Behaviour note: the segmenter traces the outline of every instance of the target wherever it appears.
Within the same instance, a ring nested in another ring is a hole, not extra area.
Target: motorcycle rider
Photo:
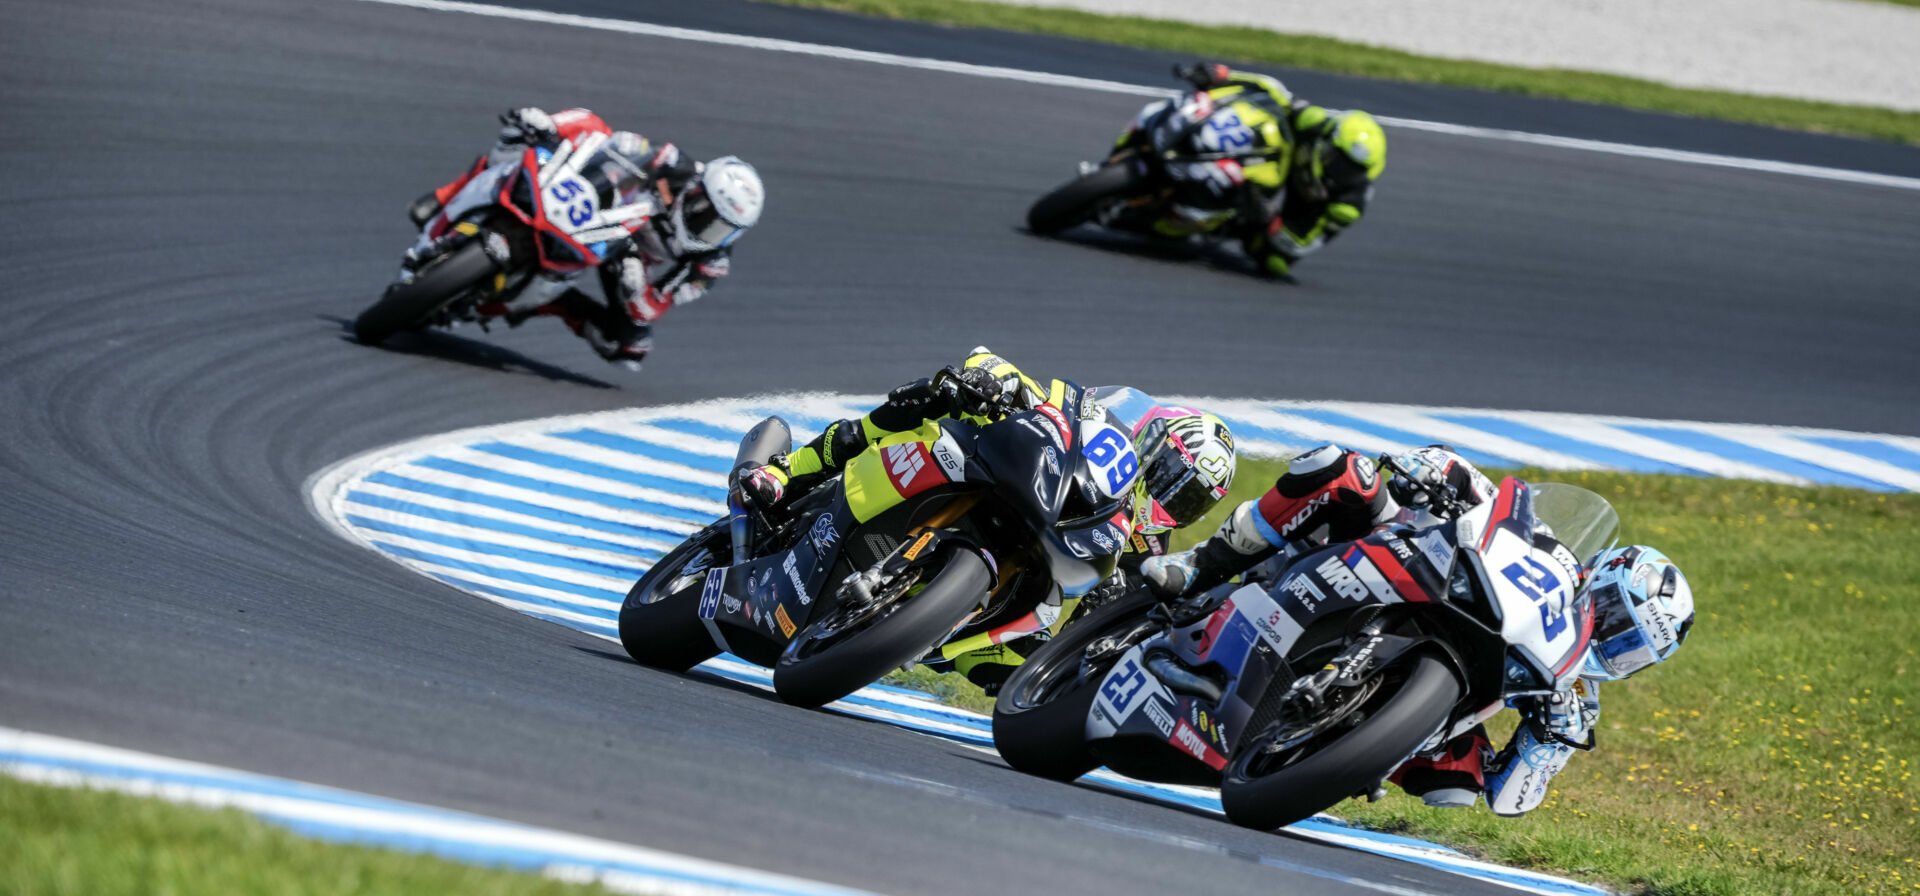
[[[603,300],[596,300],[580,290],[578,279],[538,275],[510,299],[481,307],[482,314],[504,316],[513,327],[536,315],[557,315],[609,362],[637,371],[651,348],[651,329],[670,308],[697,300],[731,270],[731,245],[760,219],[765,189],[755,168],[733,155],[699,163],[670,143],[655,146],[636,133],[612,130],[599,116],[582,107],[551,114],[528,106],[504,113],[498,142],[463,175],[409,205],[408,216],[423,232],[403,261],[403,274],[420,268],[459,241],[448,233],[470,209],[494,202],[500,179],[518,168],[525,148],[555,149],[562,140],[578,141],[588,134],[607,135],[609,147],[639,167],[638,189],[621,191],[617,205],[654,202],[659,209],[627,239],[604,250],[596,284]]]
[[[833,422],[816,438],[787,455],[741,473],[733,493],[736,501],[767,511],[776,510],[792,495],[802,494],[839,470],[874,442],[948,416],[984,423],[1046,403],[1060,406],[1070,385],[1056,379],[1043,384],[984,347],[976,347],[959,367],[945,370],[946,375],[916,380],[892,390],[884,403],[860,418]],[[1116,413],[1131,430],[1139,469],[1132,502],[1130,536],[1119,567],[1125,572],[1136,571],[1142,558],[1165,552],[1168,533],[1200,519],[1228,493],[1237,466],[1231,432],[1217,416],[1188,408],[1162,406],[1136,390],[1120,387],[1097,392],[1096,400]],[[1085,608],[1089,609],[1128,587],[1118,574],[1086,597],[1064,602],[1057,612],[1038,612],[1029,620],[1034,636],[981,647],[954,657],[954,669],[991,692],[1051,634]]]
[[[1249,258],[1270,275],[1289,275],[1294,264],[1359,221],[1386,164],[1386,136],[1378,121],[1362,110],[1330,110],[1294,97],[1284,84],[1270,76],[1235,71],[1222,64],[1199,63],[1174,67],[1174,74],[1210,95],[1212,109],[1232,105],[1242,123],[1261,136],[1262,153],[1274,161],[1265,164],[1217,163],[1220,174],[1190,181],[1176,192],[1176,206],[1206,210],[1186,213],[1190,216],[1233,212],[1233,225]],[[1263,133],[1262,122],[1275,118],[1285,123],[1292,148],[1289,170],[1279,171],[1290,141]]]
[[[1466,807],[1482,795],[1497,815],[1520,815],[1540,805],[1552,777],[1562,771],[1576,748],[1589,748],[1599,709],[1597,683],[1627,677],[1670,656],[1686,638],[1694,615],[1691,588],[1672,560],[1651,547],[1632,546],[1601,551],[1581,568],[1581,588],[1593,601],[1595,624],[1580,678],[1569,688],[1545,697],[1522,697],[1509,703],[1527,719],[1503,748],[1495,752],[1482,725],[1401,766],[1390,779],[1431,806]],[[1420,528],[1441,521],[1432,505],[1435,498],[1471,508],[1496,496],[1492,481],[1445,446],[1431,446],[1385,460],[1393,475],[1383,484],[1374,464],[1355,452],[1327,445],[1297,456],[1265,496],[1241,504],[1213,536],[1189,551],[1146,559],[1140,573],[1157,593],[1170,598],[1200,595],[1269,558],[1361,538],[1378,526],[1399,525]]]

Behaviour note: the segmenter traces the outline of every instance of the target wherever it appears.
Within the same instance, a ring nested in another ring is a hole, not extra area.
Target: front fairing
[[[1067,409],[1045,404],[1034,410],[1017,412],[977,430],[967,478],[996,482],[999,493],[1030,528],[1039,543],[1050,573],[1066,598],[1082,596],[1113,573],[1130,533],[1123,503],[1103,494],[1092,500],[1081,493],[1091,469],[1080,447],[1081,422],[1090,402],[1083,390],[1069,384],[1065,390]]]
[[[1097,752],[1118,771],[1140,777],[1193,780],[1192,774],[1217,774],[1230,759],[1235,741],[1255,724],[1254,711],[1269,688],[1290,681],[1293,675],[1280,656],[1279,642],[1267,621],[1280,612],[1272,598],[1255,585],[1231,592],[1211,613],[1141,642],[1111,667],[1101,681],[1084,733]],[[1221,687],[1219,699],[1181,688],[1180,683],[1162,679],[1156,668],[1188,671]],[[1171,772],[1163,764],[1170,760],[1192,760],[1185,773]]]

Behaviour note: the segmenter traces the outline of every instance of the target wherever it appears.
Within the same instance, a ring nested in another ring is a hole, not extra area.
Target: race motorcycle
[[[1112,573],[1132,529],[1127,499],[1138,477],[1138,460],[1121,425],[1084,390],[1070,385],[1060,403],[1017,411],[989,424],[946,418],[878,440],[831,478],[792,499],[776,518],[729,503],[730,514],[700,530],[653,565],[632,587],[619,614],[619,634],[628,654],[642,664],[681,672],[723,651],[773,670],[774,689],[785,702],[805,706],[825,705],[915,661],[940,662],[967,650],[1028,634],[1057,620],[1061,599],[1083,596]],[[788,426],[777,417],[762,421],[743,438],[731,479],[792,447]],[[934,381],[935,389],[966,389],[965,383],[944,370]]]
[[[1233,216],[1230,210],[1207,222],[1190,221],[1172,214],[1170,206],[1177,185],[1194,178],[1229,178],[1226,163],[1253,165],[1277,161],[1281,171],[1289,171],[1294,141],[1287,120],[1234,101],[1217,103],[1211,93],[1202,89],[1144,109],[1097,168],[1083,162],[1083,174],[1041,197],[1029,208],[1028,229],[1038,235],[1052,235],[1084,223],[1149,234],[1166,233],[1155,229],[1156,223],[1167,222],[1176,233],[1210,233]]]
[[[587,133],[552,148],[528,147],[516,168],[498,177],[495,202],[475,208],[449,229],[457,241],[453,248],[389,286],[381,298],[356,318],[353,331],[361,343],[375,346],[401,331],[473,321],[485,326],[495,317],[482,313],[480,306],[511,298],[537,274],[566,278],[595,267],[659,210],[656,197],[645,189],[645,174],[636,162],[613,150],[604,133]]]
[[[1409,757],[1435,748],[1500,711],[1514,697],[1554,693],[1578,676],[1594,624],[1591,599],[1578,591],[1578,559],[1612,545],[1619,518],[1603,497],[1559,484],[1529,485],[1508,477],[1494,500],[1466,510],[1448,495],[1432,493],[1431,506],[1449,514],[1446,522],[1420,529],[1392,528],[1290,558],[1270,580],[1226,586],[1169,608],[1142,590],[1107,605],[1061,633],[1015,671],[997,697],[992,728],[997,749],[1015,770],[1068,781],[1103,763],[1121,774],[1146,780],[1219,787],[1226,816],[1239,825],[1268,830],[1304,819],[1351,796],[1381,797],[1383,781]],[[1527,718],[1539,740],[1592,749],[1556,734],[1536,715]]]

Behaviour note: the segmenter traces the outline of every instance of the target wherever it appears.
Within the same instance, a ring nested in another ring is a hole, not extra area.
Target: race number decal
[[[569,233],[580,230],[594,221],[598,211],[598,198],[592,186],[582,178],[572,174],[562,173],[545,187],[544,209],[547,219],[556,227]]]
[[[1551,642],[1567,628],[1566,605],[1568,596],[1559,577],[1531,555],[1504,567],[1501,574],[1533,600],[1541,614],[1543,636]]]
[[[1134,700],[1141,692],[1146,682],[1146,675],[1134,659],[1129,657],[1102,683],[1099,694],[1101,701],[1107,705],[1116,722],[1125,718]]]
[[[1115,428],[1104,423],[1090,422],[1083,428],[1083,452],[1093,470],[1094,478],[1108,497],[1122,496],[1133,484],[1138,472],[1138,460],[1130,441]]]
[[[1253,131],[1241,121],[1237,113],[1230,111],[1223,111],[1210,118],[1200,135],[1200,143],[1205,150],[1212,152],[1226,152],[1251,147],[1255,141]]]

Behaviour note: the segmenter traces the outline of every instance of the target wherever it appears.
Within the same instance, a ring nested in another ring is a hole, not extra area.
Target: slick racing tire
[[[998,694],[993,712],[992,732],[996,749],[1011,768],[1028,774],[1059,781],[1071,781],[1099,766],[1084,740],[1087,720],[1106,668],[1094,669],[1082,680],[1080,673],[1086,648],[1104,635],[1125,639],[1142,626],[1153,626],[1144,616],[1155,603],[1150,594],[1135,591],[1074,622],[1015,669]],[[1112,652],[1107,665],[1121,657],[1124,650]]]
[[[634,660],[643,665],[682,673],[721,652],[697,612],[707,569],[728,564],[731,559],[730,521],[723,518],[697,533],[656,562],[631,588],[618,615],[618,630],[623,647]]]
[[[397,333],[422,326],[451,301],[498,270],[498,265],[485,252],[479,240],[474,240],[420,270],[412,282],[393,286],[375,303],[360,314],[354,322],[355,335],[360,344],[378,345]]]
[[[1448,663],[1429,654],[1417,654],[1381,673],[1385,681],[1354,713],[1362,719],[1350,728],[1322,735],[1278,754],[1266,751],[1277,728],[1269,726],[1239,745],[1225,773],[1221,789],[1222,805],[1228,820],[1245,827],[1270,830],[1305,819],[1348,798],[1368,791],[1384,779],[1444,725],[1462,690]]]
[[[813,621],[793,638],[773,670],[774,689],[784,702],[812,708],[837,700],[922,657],[932,647],[948,636],[983,601],[994,581],[985,561],[971,550],[954,549],[946,552],[944,564],[918,593],[902,597],[870,619],[860,621],[845,629],[836,629],[833,624],[842,617],[839,609]]]
[[[1030,209],[1027,217],[1028,229],[1036,235],[1050,236],[1090,220],[1103,202],[1133,194],[1139,179],[1131,162],[1105,166],[1061,186],[1037,200]]]

